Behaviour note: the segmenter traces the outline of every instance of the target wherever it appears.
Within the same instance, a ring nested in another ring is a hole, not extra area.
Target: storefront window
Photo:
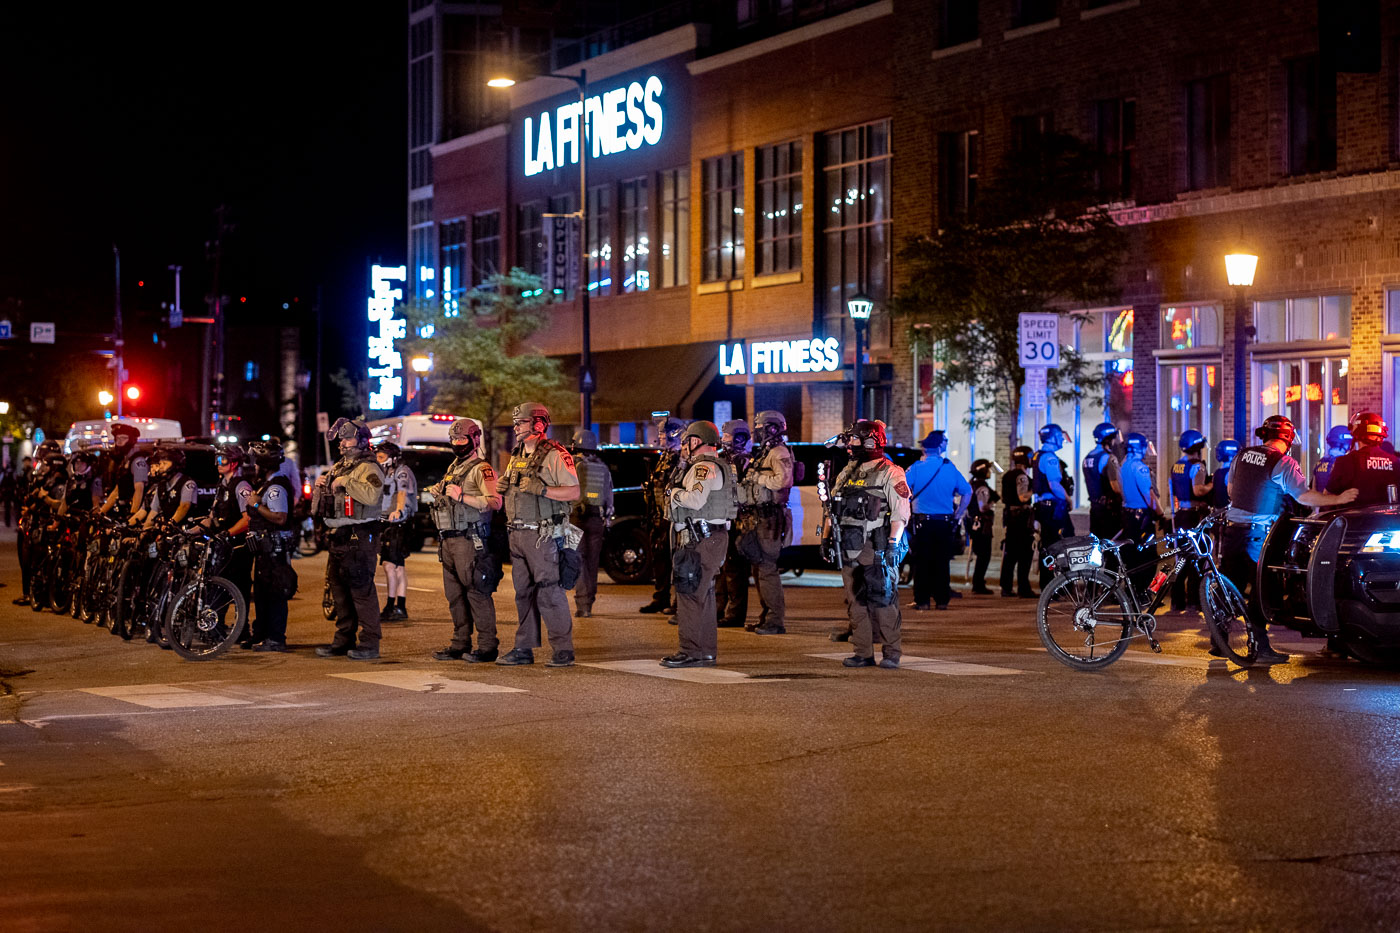
[[[756,154],[756,258],[755,275],[782,273],[801,269],[802,191],[802,145],[799,141],[757,149]]]
[[[1308,472],[1325,453],[1325,435],[1331,427],[1349,423],[1349,359],[1341,356],[1317,356],[1308,358],[1256,359],[1254,371],[1256,387],[1254,421],[1255,425],[1271,415],[1281,414],[1293,421],[1298,435],[1292,454]]]
[[[1351,295],[1325,295],[1254,302],[1255,342],[1261,344],[1277,344],[1297,341],[1350,340]]]
[[[1220,346],[1219,309],[1217,305],[1190,305],[1186,306],[1169,306],[1163,308],[1161,345],[1164,349],[1185,350]]]
[[[662,172],[660,176],[661,242],[661,288],[688,285],[689,260],[690,208],[689,168],[680,168]]]
[[[531,274],[542,275],[545,270],[545,244],[542,218],[543,206],[541,201],[533,201],[517,205],[516,211],[516,241],[515,264]]]
[[[742,152],[704,160],[702,189],[704,202],[703,226],[704,254],[702,278],[705,282],[741,279],[744,273],[743,179],[744,175]]]
[[[646,176],[621,182],[620,213],[623,250],[622,292],[644,291],[650,288],[649,225],[649,185]]]

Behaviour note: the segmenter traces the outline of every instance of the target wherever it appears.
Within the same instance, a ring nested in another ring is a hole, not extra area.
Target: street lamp
[[[8,415],[10,410],[10,403],[6,401],[0,401],[0,416]]]
[[[854,366],[854,391],[853,420],[858,421],[863,417],[863,364],[865,329],[874,307],[873,301],[863,293],[858,292],[846,301],[848,314],[852,321],[855,332],[856,342]]]
[[[1234,333],[1234,438],[1242,443],[1248,436],[1248,404],[1246,388],[1246,342],[1253,335],[1254,329],[1248,322],[1248,303],[1245,291],[1252,286],[1257,268],[1258,255],[1238,251],[1224,256],[1228,284],[1235,289]]]
[[[413,358],[410,362],[410,366],[415,373],[424,374],[429,372],[433,369],[433,364],[431,358],[423,356],[419,356]]]
[[[591,350],[591,322],[589,280],[589,245],[586,225],[587,211],[587,174],[586,165],[588,156],[587,71],[581,68],[577,74],[546,73],[536,77],[572,81],[578,87],[580,108],[578,116],[579,209],[566,216],[577,217],[578,221],[581,256],[578,287],[580,296],[581,328],[580,392],[581,398],[581,428],[588,429],[592,427],[591,396],[596,387],[596,379],[592,371]],[[497,75],[486,82],[488,87],[500,89],[510,88],[518,82],[510,75]]]
[[[111,405],[115,399],[115,396],[110,392],[106,390],[100,390],[97,396],[100,405],[105,408]]]

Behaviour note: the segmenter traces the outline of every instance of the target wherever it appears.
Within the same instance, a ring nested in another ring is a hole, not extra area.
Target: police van
[[[92,447],[106,448],[112,445],[113,439],[110,427],[115,424],[126,424],[137,428],[140,433],[139,441],[146,442],[165,441],[170,442],[183,440],[183,434],[180,422],[171,419],[119,416],[109,419],[99,419],[74,422],[65,438],[64,451],[68,453]]]
[[[430,446],[449,447],[448,433],[451,426],[461,416],[437,413],[424,415],[418,414],[368,421],[367,425],[371,433],[371,445],[387,441],[392,442],[404,449],[414,446]],[[483,424],[478,419],[466,419],[472,421],[481,429]]]

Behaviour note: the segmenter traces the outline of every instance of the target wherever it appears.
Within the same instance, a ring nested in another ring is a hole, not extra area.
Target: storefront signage
[[[654,76],[586,98],[586,107],[591,145],[590,158],[595,159],[659,143],[663,133],[662,80]],[[569,164],[577,164],[580,152],[579,135],[583,103],[576,101],[523,120],[524,174],[528,177]]]
[[[744,343],[721,344],[719,348],[719,367],[721,376],[834,372],[842,366],[841,342],[834,337],[749,343],[746,348]]]
[[[395,399],[403,396],[402,355],[394,346],[394,340],[406,338],[406,319],[393,317],[396,304],[403,296],[403,288],[390,287],[392,282],[405,282],[407,275],[407,266],[385,267],[375,264],[371,270],[372,293],[367,302],[368,319],[371,325],[368,341],[368,354],[370,365],[367,371],[371,384],[368,406],[372,410],[388,411],[395,407]]]

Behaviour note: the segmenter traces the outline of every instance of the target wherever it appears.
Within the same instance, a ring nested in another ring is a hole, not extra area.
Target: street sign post
[[[1020,347],[1020,363],[1024,368],[1037,367],[1059,368],[1060,363],[1060,347],[1058,329],[1059,315],[1053,314],[1021,313],[1019,317]]]
[[[8,320],[0,320],[0,339],[12,339],[12,323]]]
[[[55,324],[51,322],[32,322],[30,326],[30,339],[31,343],[39,343],[54,344],[56,332]]]
[[[1033,366],[1025,368],[1025,383],[1024,390],[1026,402],[1026,411],[1048,411],[1047,372],[1046,367],[1040,366]]]

